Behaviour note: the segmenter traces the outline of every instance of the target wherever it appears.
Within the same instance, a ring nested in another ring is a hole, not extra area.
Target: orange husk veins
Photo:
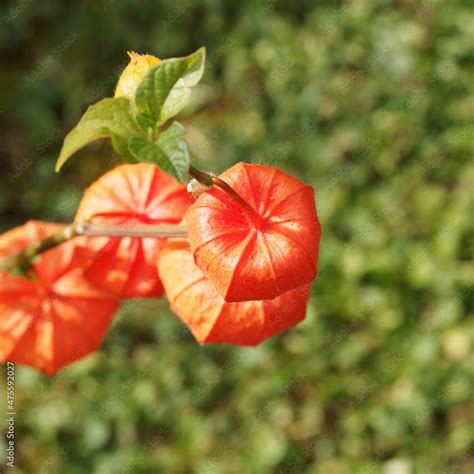
[[[158,262],[159,271],[172,309],[186,325],[200,344],[209,343],[228,343],[241,346],[253,346],[272,336],[293,326],[304,318],[310,291],[310,284],[291,290],[272,300],[227,303],[220,295],[212,284],[194,263],[191,251],[187,242],[183,240],[173,239],[161,253]]]
[[[116,298],[96,287],[84,277],[81,265],[86,250],[78,247],[73,240],[41,254],[31,268],[32,279],[0,273],[0,360],[32,366],[47,375],[53,375],[61,368],[83,357],[96,349],[100,344],[112,317],[119,304]],[[23,226],[14,229],[0,236],[0,256],[12,255],[21,251],[31,244],[60,230],[64,226],[34,221],[30,221]]]
[[[191,203],[191,199],[184,186],[153,164],[141,163],[120,165],[104,175],[87,189],[80,204],[75,220],[79,221],[93,216],[92,223],[129,226],[148,224],[178,224],[182,218],[185,211]],[[84,244],[95,252],[87,265],[86,275],[90,280],[121,298],[144,297],[160,297],[163,293],[163,287],[156,270],[156,260],[159,252],[165,244],[165,239],[157,238],[129,238],[83,237]]]
[[[223,190],[216,186],[202,193],[186,213],[186,224],[195,263],[210,280],[226,301],[235,302],[251,300],[272,299],[290,290],[311,282],[316,277],[320,235],[321,231],[316,211],[313,188],[273,167],[239,163],[219,176],[239,194],[263,221],[257,221],[250,213]]]

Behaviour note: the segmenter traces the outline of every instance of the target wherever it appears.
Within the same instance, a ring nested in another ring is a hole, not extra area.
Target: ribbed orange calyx
[[[172,240],[159,255],[158,268],[172,309],[191,331],[199,343],[228,343],[236,345],[249,346],[255,345],[270,337],[295,325],[304,318],[311,285],[306,285],[289,291],[272,300],[252,301],[229,303],[222,298],[208,278],[204,275],[194,263],[191,251],[186,241]]]
[[[3,363],[7,360],[34,367],[47,375],[52,375],[61,368],[85,356],[96,349],[100,344],[114,312],[118,307],[118,300],[95,286],[84,277],[81,266],[83,253],[88,251],[77,246],[73,240],[40,254],[31,270],[34,278],[29,279],[0,272],[0,359]],[[30,245],[55,233],[64,226],[35,221],[31,221],[0,236],[0,256],[12,255],[21,251]]]
[[[178,224],[191,203],[191,199],[185,187],[155,165],[146,163],[120,165],[101,177],[86,190],[80,204],[75,220],[80,221],[91,217],[93,223],[102,224],[129,226],[144,224]],[[165,238],[137,238],[85,237],[81,238],[85,245],[94,251],[87,268],[86,274],[89,279],[99,286],[122,298],[143,297],[160,297],[163,293],[163,287],[156,271],[156,260],[159,252],[165,244]]]
[[[272,299],[290,290],[312,282],[316,275],[320,235],[321,231],[316,212],[313,188],[274,167],[239,163],[218,177],[228,184],[248,205],[259,218],[249,216],[249,211],[227,192],[216,185],[201,195],[186,213],[186,224],[189,235],[189,240],[195,263],[214,285],[222,297],[229,302],[236,302],[252,300]]]

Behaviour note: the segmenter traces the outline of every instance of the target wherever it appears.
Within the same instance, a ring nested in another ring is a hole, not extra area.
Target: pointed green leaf
[[[157,141],[153,142],[139,136],[130,138],[128,144],[131,154],[139,161],[149,162],[158,165],[161,169],[174,177],[180,182],[184,182],[187,176],[190,164],[190,160],[189,151],[184,136],[185,128],[177,122],[174,122],[167,130],[161,133]]]
[[[178,122],[175,121],[163,132],[158,136],[158,144],[167,156],[176,171],[177,178],[180,182],[184,182],[187,178],[190,165],[190,155],[188,145],[184,138],[184,135],[186,130],[184,126]]]
[[[55,169],[59,171],[68,158],[81,148],[91,142],[101,138],[113,136],[113,134],[124,137],[140,134],[141,130],[133,118],[131,103],[127,98],[122,97],[118,98],[106,98],[88,108],[74,129],[69,132],[64,141]]]
[[[204,73],[205,49],[201,48],[187,57],[167,59],[150,69],[138,87],[135,96],[135,103],[138,112],[151,127],[160,126],[170,118],[178,114],[187,104],[192,88],[198,83]]]

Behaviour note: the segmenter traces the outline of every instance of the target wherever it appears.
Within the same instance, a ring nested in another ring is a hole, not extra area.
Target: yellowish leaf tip
[[[128,51],[127,53],[130,58],[130,62],[123,71],[118,81],[115,93],[115,97],[126,97],[131,99],[133,98],[138,85],[150,68],[154,66],[160,62],[160,59],[152,55],[146,54],[140,54],[133,51]]]

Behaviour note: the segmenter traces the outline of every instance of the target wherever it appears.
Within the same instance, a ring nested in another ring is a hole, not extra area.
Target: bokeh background
[[[204,45],[208,51],[207,72],[180,120],[189,128],[188,139],[202,168],[220,172],[239,161],[273,164],[313,185],[323,231],[319,267],[306,320],[294,329],[251,349],[213,345],[200,348],[168,309],[167,301],[135,300],[126,302],[110,329],[101,350],[49,379],[28,368],[16,367],[17,467],[18,473],[169,473],[466,474],[474,472],[474,388],[473,263],[473,122],[474,118],[473,43],[474,14],[469,0],[392,0],[314,1],[266,0],[140,1],[96,0],[75,2],[18,0],[2,2],[0,9],[0,231],[4,231],[31,218],[70,222],[85,187],[118,162],[108,142],[98,143],[83,149],[58,175],[52,170],[63,138],[89,104],[110,95],[127,58],[127,49],[165,57],[185,55]],[[2,367],[0,388],[4,392],[5,371]],[[2,434],[0,444],[4,459],[5,438]]]

